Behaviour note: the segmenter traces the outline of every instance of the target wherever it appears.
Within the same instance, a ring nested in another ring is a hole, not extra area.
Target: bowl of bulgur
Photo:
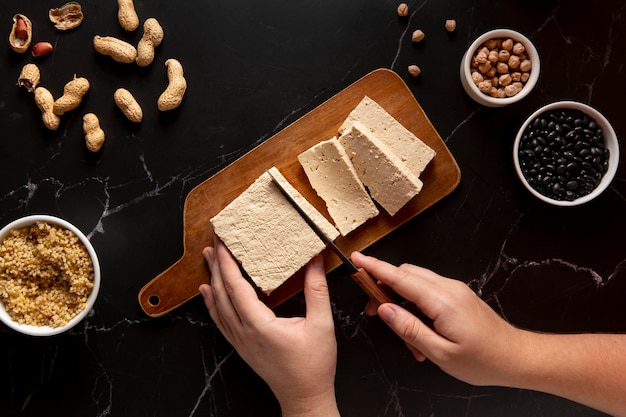
[[[13,221],[0,230],[0,321],[16,331],[33,336],[50,336],[67,331],[83,320],[92,308],[98,295],[100,283],[100,270],[97,255],[89,240],[77,227],[62,219],[47,215],[31,215]]]

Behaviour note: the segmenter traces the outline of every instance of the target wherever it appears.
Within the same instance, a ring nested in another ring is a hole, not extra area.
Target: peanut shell
[[[108,36],[103,37],[96,35],[93,39],[94,48],[98,53],[109,56],[117,62],[124,63],[134,63],[137,57],[137,51],[134,46],[120,39],[114,37]]]
[[[127,118],[131,121],[137,123],[142,121],[143,116],[143,112],[140,105],[129,91],[123,88],[118,88],[114,94],[114,99],[116,104]]]
[[[74,29],[82,23],[84,17],[81,5],[76,2],[69,2],[58,8],[49,9],[49,20],[54,24],[57,29],[62,31]]]
[[[10,46],[15,52],[22,53],[27,51],[32,41],[32,23],[25,15],[17,14],[13,18],[13,25],[9,37],[9,42]]]
[[[88,113],[83,116],[83,131],[85,135],[85,139],[86,145],[89,151],[94,152],[98,152],[102,147],[104,143],[105,139],[105,132],[101,129],[98,117],[93,113]]]
[[[184,77],[182,64],[178,60],[171,58],[166,60],[165,64],[167,68],[167,74],[169,81],[168,87],[166,89],[160,96],[157,102],[157,106],[160,111],[168,111],[177,108],[181,103],[187,87],[187,83]]]
[[[22,69],[18,79],[18,86],[26,88],[28,92],[34,92],[38,85],[40,81],[40,71],[36,64],[26,64]]]
[[[84,95],[86,94],[90,87],[89,81],[85,78],[76,78],[69,82],[64,87],[63,96],[59,97],[54,103],[53,111],[56,115],[60,116],[74,109],[79,106]]]
[[[138,55],[136,61],[138,65],[144,67],[149,65],[153,61],[155,53],[154,49],[162,42],[164,35],[163,29],[156,18],[149,18],[144,23],[144,33],[137,46],[137,53]]]
[[[137,29],[139,25],[139,19],[134,6],[133,0],[118,0],[118,20],[120,24],[125,30],[129,31],[133,31]]]

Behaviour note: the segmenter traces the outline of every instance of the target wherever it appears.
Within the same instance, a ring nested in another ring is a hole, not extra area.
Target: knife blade
[[[345,266],[349,269],[351,278],[360,286],[371,299],[379,303],[393,303],[394,301],[391,291],[385,287],[381,287],[363,268],[358,268],[324,232],[319,227],[293,198],[276,178],[268,171],[266,171],[273,183],[297,212],[322,241],[328,247],[336,254]]]

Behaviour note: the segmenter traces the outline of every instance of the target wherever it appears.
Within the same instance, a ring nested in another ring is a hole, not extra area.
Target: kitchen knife
[[[318,226],[300,206],[271,173],[267,171],[272,181],[277,188],[323,242],[326,246],[331,248],[349,270],[352,278],[366,293],[371,299],[381,304],[394,302],[392,294],[386,287],[382,287],[362,268],[358,268],[336,245]]]

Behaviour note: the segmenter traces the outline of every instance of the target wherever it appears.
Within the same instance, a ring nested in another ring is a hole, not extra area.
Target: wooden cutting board
[[[152,317],[162,316],[199,294],[199,284],[210,282],[210,274],[201,252],[204,247],[212,245],[214,232],[210,219],[232,201],[269,168],[276,166],[291,184],[328,219],[331,219],[323,202],[311,187],[296,156],[313,145],[335,136],[340,125],[366,94],[377,102],[403,125],[436,151],[436,156],[419,178],[424,182],[423,190],[393,217],[380,210],[380,214],[346,236],[337,238],[336,243],[348,256],[352,251],[362,250],[415,216],[453,191],[460,181],[460,170],[455,160],[406,85],[396,73],[385,69],[378,69],[365,76],[196,187],[187,196],[183,212],[184,222],[184,254],[178,261],[146,284],[139,292],[139,302],[145,313]],[[268,296],[259,292],[260,298],[271,307],[277,306],[302,290],[304,275],[301,270]],[[323,253],[327,272],[340,265],[340,261],[332,251],[326,249]],[[354,291],[361,291],[355,283]]]

